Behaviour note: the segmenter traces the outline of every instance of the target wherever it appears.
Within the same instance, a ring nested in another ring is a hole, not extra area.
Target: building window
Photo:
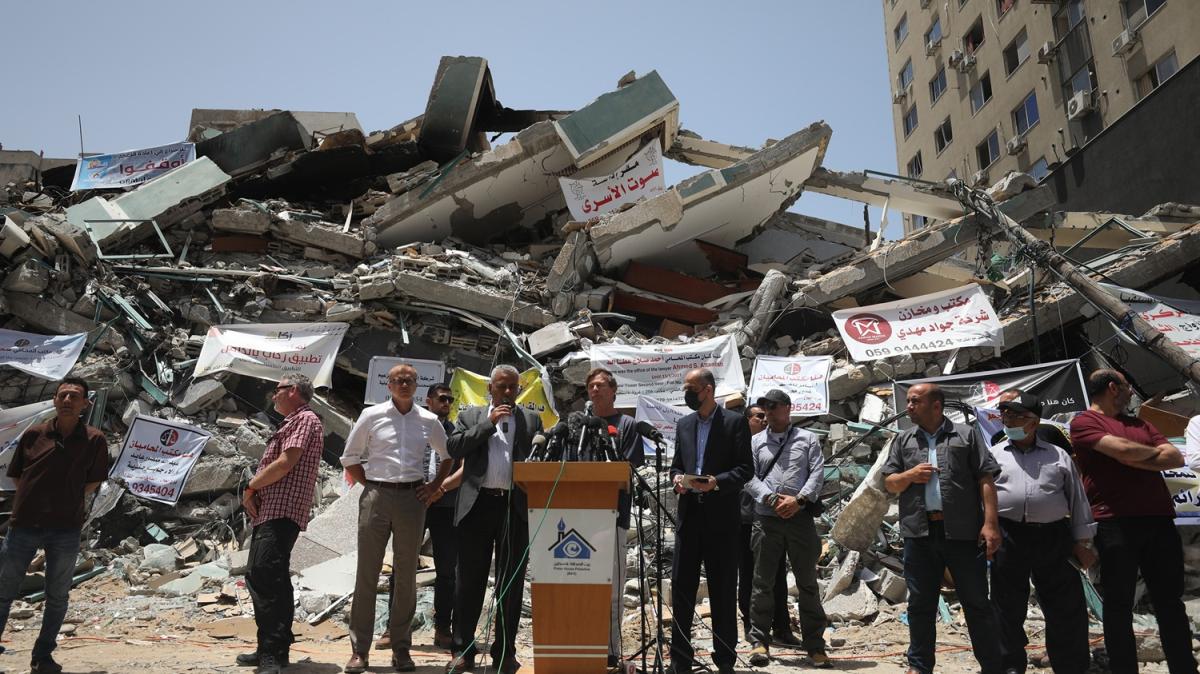
[[[1040,182],[1049,174],[1048,162],[1044,156],[1032,164],[1026,172],[1037,181]]]
[[[966,54],[971,55],[975,53],[985,40],[985,36],[982,18],[979,16],[963,38],[963,47]]]
[[[998,131],[994,129],[981,144],[976,147],[977,162],[980,170],[983,170],[987,168],[1000,157],[1000,145]]]
[[[907,15],[903,14],[893,31],[894,36],[895,46],[898,49],[908,34]]]
[[[948,116],[934,131],[934,137],[936,150],[939,155],[953,140],[953,132],[950,118]]]
[[[1141,77],[1136,82],[1136,88],[1139,99],[1147,95],[1175,73],[1178,69],[1178,63],[1176,53],[1172,51],[1157,62]]]
[[[1060,3],[1059,7],[1055,10],[1054,23],[1056,39],[1061,40],[1077,25],[1083,21],[1085,16],[1083,4],[1083,0],[1069,0],[1064,4]]]
[[[1029,58],[1030,54],[1026,30],[1022,29],[1008,46],[1004,49],[1003,54],[1006,75],[1010,75],[1023,63]]]
[[[1155,13],[1159,9],[1166,4],[1166,0],[1122,0],[1121,4],[1126,20],[1126,25],[1131,28],[1135,29],[1141,25],[1147,18]]]
[[[971,88],[970,93],[971,109],[973,114],[983,107],[992,97],[992,89],[990,79],[990,73],[985,73]]]
[[[926,32],[924,37],[926,45],[936,44],[940,42],[942,38],[942,30],[940,22],[940,17],[935,16],[932,25],[928,31]]]
[[[898,85],[900,90],[906,90],[913,80],[913,68],[911,59],[909,59],[898,74]]]
[[[1012,113],[1014,128],[1018,135],[1023,135],[1040,120],[1035,92],[1030,92],[1022,102]]]
[[[1065,98],[1069,99],[1075,94],[1081,92],[1091,92],[1096,88],[1096,84],[1093,66],[1090,62],[1081,67],[1074,75],[1072,75],[1064,87]]]
[[[1014,6],[1016,0],[996,0],[997,8],[997,15],[1002,16]]]
[[[918,151],[914,157],[907,163],[907,175],[911,178],[919,178],[923,171],[923,164],[921,152]]]
[[[903,122],[904,134],[906,138],[917,128],[918,122],[917,111],[915,103],[904,113]]]
[[[934,78],[929,83],[929,88],[931,105],[934,103],[943,95],[947,88],[947,81],[945,68],[943,65],[938,71]]]
[[[912,215],[911,218],[912,226],[912,230],[916,230],[921,229],[927,226],[928,220],[925,216],[919,215]]]

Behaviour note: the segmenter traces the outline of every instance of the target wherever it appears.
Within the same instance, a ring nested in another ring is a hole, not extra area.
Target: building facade
[[[898,173],[936,183],[955,176],[974,186],[987,186],[1016,170],[1040,179],[1200,54],[1200,1],[1185,0],[882,0],[892,94]],[[918,216],[905,216],[905,234],[927,224]]]

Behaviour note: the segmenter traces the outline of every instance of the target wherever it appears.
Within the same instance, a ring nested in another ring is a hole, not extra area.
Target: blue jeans
[[[45,599],[41,629],[33,647],[31,661],[35,662],[48,658],[56,647],[56,638],[67,611],[69,592],[80,546],[81,528],[57,528],[13,527],[5,539],[0,554],[0,636],[6,625],[12,602],[16,598],[28,567],[39,548],[45,549]]]

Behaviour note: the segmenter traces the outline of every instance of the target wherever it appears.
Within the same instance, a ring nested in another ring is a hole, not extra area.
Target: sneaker
[[[757,667],[763,667],[768,665],[770,661],[769,648],[765,643],[758,642],[750,652],[749,659],[749,665]]]
[[[411,657],[408,649],[397,649],[393,651],[391,663],[396,672],[413,672],[416,668],[415,663]]]
[[[281,674],[282,670],[286,665],[281,659],[271,654],[264,653],[259,655],[259,661],[254,674]]]
[[[832,668],[833,664],[831,660],[825,652],[821,651],[810,652],[809,657],[815,667],[825,669]]]
[[[47,656],[46,658],[36,661],[31,662],[31,674],[62,674],[63,670],[62,666],[57,663],[52,657]]]

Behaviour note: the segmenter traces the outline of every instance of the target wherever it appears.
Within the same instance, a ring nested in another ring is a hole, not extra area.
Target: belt
[[[504,497],[508,495],[509,491],[508,489],[498,488],[491,488],[481,487],[478,493],[481,495],[500,497]]]
[[[934,522],[944,521],[944,515],[942,511],[927,511],[926,515],[928,520]]]
[[[1018,521],[1006,518],[1000,518],[1004,526],[1011,526],[1033,528],[1042,528],[1059,527],[1065,525],[1068,520],[1062,519],[1051,522],[1042,523],[1038,522],[1034,522]]]
[[[422,480],[406,482],[390,482],[384,481],[366,480],[367,483],[373,486],[381,488],[404,490],[410,490],[421,486],[426,483]]]

